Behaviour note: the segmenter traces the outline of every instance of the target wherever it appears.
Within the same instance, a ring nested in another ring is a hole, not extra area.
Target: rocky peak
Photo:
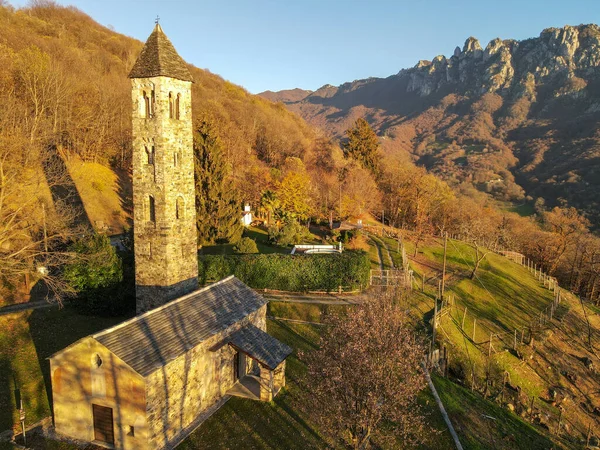
[[[473,37],[467,38],[461,51],[457,46],[452,57],[448,59],[439,55],[431,61],[420,61],[414,68],[400,72],[401,76],[409,76],[408,91],[415,91],[424,96],[436,91],[446,84],[456,84],[462,86],[462,90],[477,92],[485,92],[510,91],[517,96],[525,94],[531,97],[535,97],[530,77],[535,76],[535,84],[549,76],[558,81],[566,79],[566,73],[576,73],[580,70],[593,71],[600,74],[600,28],[596,25],[581,25],[545,29],[539,37],[522,41],[494,39],[490,41],[484,51],[477,39]]]
[[[479,42],[476,38],[472,37],[468,37],[463,47],[462,53],[466,54],[471,53],[478,54],[482,52],[482,48]]]
[[[543,30],[540,36],[541,40],[548,46],[549,50],[553,52],[558,56],[568,59],[572,59],[579,46],[579,31],[576,27],[566,26],[563,28],[551,28]]]
[[[502,49],[504,45],[503,41],[499,38],[495,38],[489,42],[485,49],[483,56],[484,61],[487,61],[491,57],[496,54]]]

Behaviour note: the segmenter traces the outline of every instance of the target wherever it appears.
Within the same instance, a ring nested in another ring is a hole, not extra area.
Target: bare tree
[[[311,394],[307,402],[309,413],[325,432],[351,443],[354,449],[363,449],[368,447],[372,438],[376,438],[378,445],[388,442],[394,443],[400,438],[406,443],[415,443],[421,441],[424,418],[416,402],[417,395],[426,385],[420,366],[424,353],[423,345],[408,324],[408,320],[400,305],[400,291],[390,290],[378,293],[365,303],[352,308],[346,315],[329,317],[327,328],[320,342],[320,349],[300,356],[307,361],[308,369],[306,382]]]
[[[470,279],[474,279],[481,264],[494,247],[498,244],[499,240],[502,235],[502,223],[496,215],[495,211],[489,208],[476,208],[470,209],[468,203],[462,213],[459,226],[460,233],[464,240],[474,251],[474,265],[470,275]]]
[[[21,280],[29,276],[44,283],[48,289],[46,299],[60,302],[64,296],[70,294],[72,290],[60,275],[60,267],[76,256],[66,250],[66,244],[77,231],[67,225],[72,222],[73,211],[67,202],[47,203],[48,199],[39,195],[40,173],[30,174],[21,167],[18,156],[11,152],[9,147],[1,147],[0,152],[0,285],[15,285]],[[61,179],[57,176],[52,182],[59,183]]]

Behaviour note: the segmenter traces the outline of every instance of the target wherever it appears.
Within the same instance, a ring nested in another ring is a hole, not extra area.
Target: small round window
[[[103,363],[102,359],[99,354],[96,354],[93,359],[94,365],[96,368],[100,368],[101,367]]]

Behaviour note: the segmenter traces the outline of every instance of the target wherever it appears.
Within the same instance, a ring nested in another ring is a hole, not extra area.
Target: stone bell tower
[[[191,99],[192,78],[186,65],[157,23],[129,74],[132,84],[132,100],[134,240],[136,283],[136,309],[138,314],[161,305],[196,289],[198,285],[197,245]]]

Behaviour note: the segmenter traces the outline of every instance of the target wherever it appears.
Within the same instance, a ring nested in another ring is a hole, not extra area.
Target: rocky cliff
[[[358,116],[365,117],[380,134],[387,154],[403,152],[455,184],[470,183],[502,200],[534,202],[541,197],[547,205],[567,204],[576,206],[587,212],[596,225],[600,225],[600,202],[596,193],[600,190],[600,27],[591,24],[545,29],[538,37],[521,41],[494,39],[483,48],[477,39],[471,37],[449,57],[440,55],[430,60],[421,60],[413,67],[386,78],[370,78],[334,87],[327,85],[299,100],[282,99],[288,107],[336,138],[343,138],[344,132]]]

